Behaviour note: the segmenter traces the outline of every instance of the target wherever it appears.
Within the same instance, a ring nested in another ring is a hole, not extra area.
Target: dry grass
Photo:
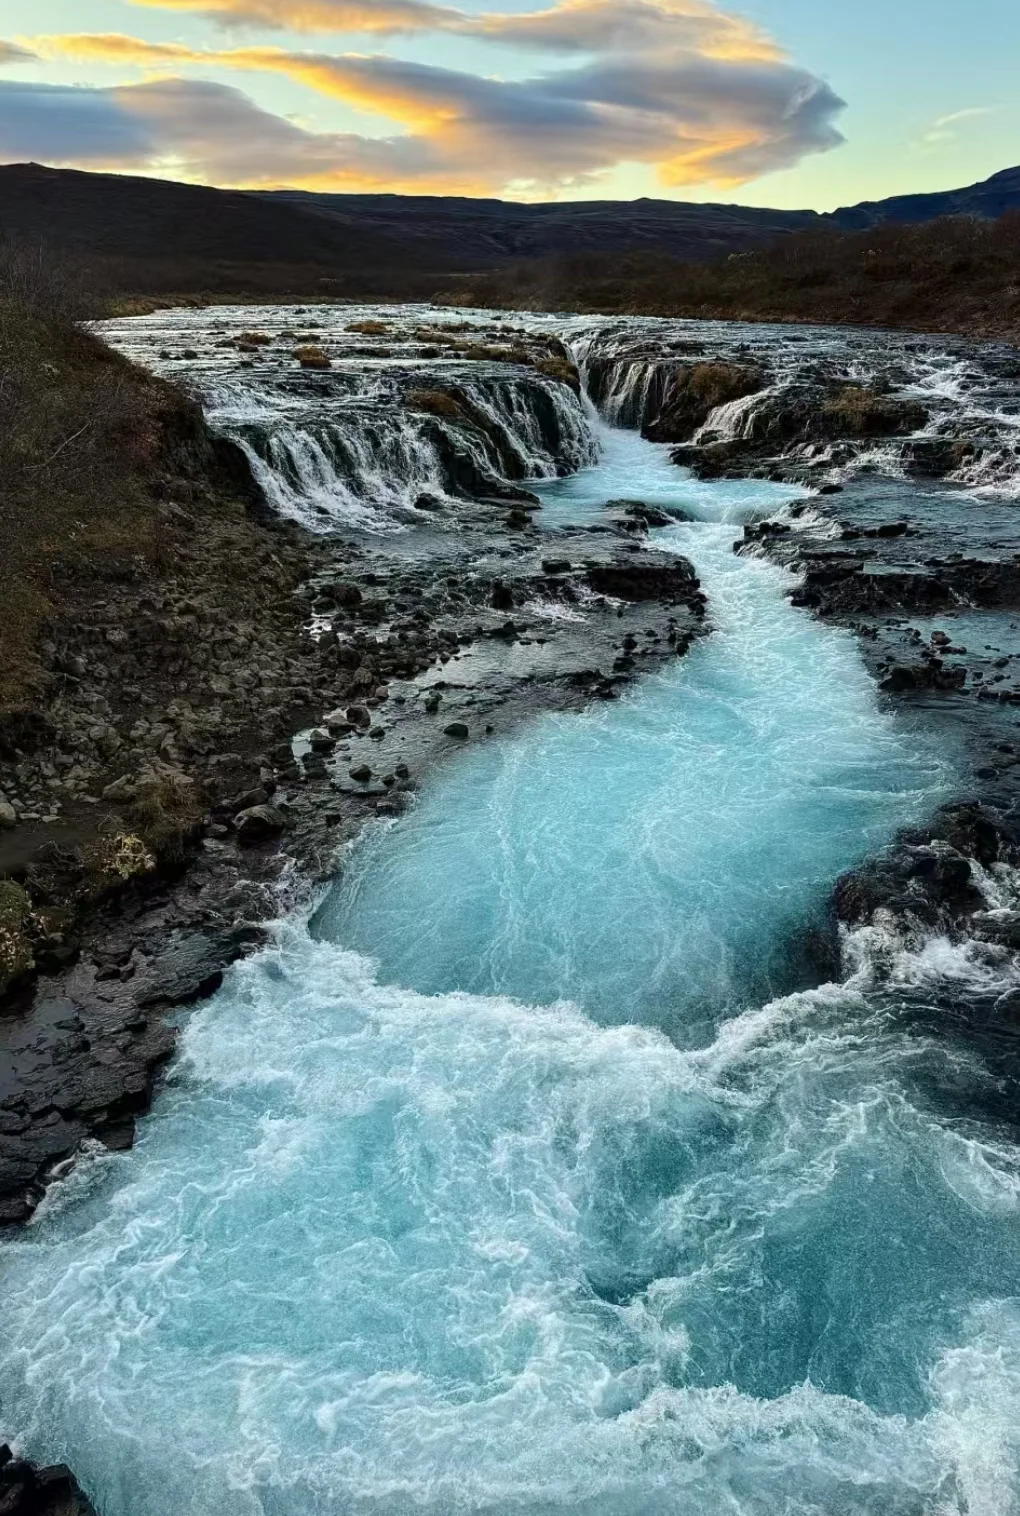
[[[454,398],[445,392],[433,390],[414,390],[407,393],[407,403],[413,409],[451,420],[462,418],[462,409]]]
[[[300,364],[302,368],[316,370],[323,370],[331,368],[331,361],[327,355],[321,347],[310,345],[295,348],[293,356]]]
[[[202,821],[203,813],[194,782],[178,770],[149,771],[139,779],[135,787],[135,797],[128,813],[130,823],[149,851],[160,861],[179,862],[185,857]]]

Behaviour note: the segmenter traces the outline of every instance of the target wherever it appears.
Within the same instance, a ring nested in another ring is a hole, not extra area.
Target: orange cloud
[[[344,153],[357,168],[315,166],[313,173],[357,175],[371,159],[371,176],[388,161],[392,187],[475,193],[550,193],[590,184],[619,164],[650,164],[666,186],[705,183],[735,186],[842,142],[832,122],[843,104],[824,83],[796,66],[748,23],[720,12],[709,0],[564,0],[545,11],[459,19],[458,26],[477,28],[491,41],[558,54],[575,54],[531,78],[506,80],[380,55],[299,51],[264,45],[205,50],[178,43],[152,43],[120,34],[66,34],[33,39],[40,54],[164,72],[188,67],[280,74],[326,96],[392,121],[399,135],[383,139],[343,136]],[[266,164],[246,159],[242,142],[231,183],[266,182]],[[304,139],[290,181],[307,183],[312,146]],[[340,139],[328,133],[305,133],[324,143]]]
[[[228,26],[246,26],[309,32],[392,34],[432,29],[458,19],[458,12],[420,0],[128,0],[133,4],[147,8],[191,12]]]

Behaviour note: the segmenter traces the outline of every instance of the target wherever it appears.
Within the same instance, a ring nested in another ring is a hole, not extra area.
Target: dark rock
[[[237,814],[234,819],[234,825],[239,841],[247,845],[260,843],[279,837],[285,829],[285,819],[281,812],[271,805],[257,805]]]
[[[367,783],[372,779],[373,773],[371,767],[365,764],[361,764],[349,770],[350,778],[359,783]]]
[[[977,450],[974,444],[963,440],[944,437],[910,439],[904,444],[900,455],[903,466],[908,473],[916,476],[940,478],[957,470],[965,461],[975,456]]]
[[[452,738],[459,740],[467,740],[470,734],[468,726],[465,723],[457,721],[451,723],[444,728],[444,734]]]
[[[692,564],[685,558],[648,555],[648,559],[619,558],[607,563],[592,563],[587,566],[586,577],[591,588],[598,593],[633,602],[657,600],[669,604],[691,601],[701,587]]]

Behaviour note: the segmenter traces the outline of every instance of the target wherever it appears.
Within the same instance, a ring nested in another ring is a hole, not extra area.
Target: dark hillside
[[[399,239],[361,227],[343,225],[281,202],[270,202],[248,194],[150,179],[50,169],[31,164],[0,167],[0,233],[74,254],[114,291],[136,294],[176,293],[301,294],[389,293],[407,288],[426,275],[419,260],[411,271]]]
[[[449,300],[486,306],[712,318],[889,326],[1020,341],[1020,213],[1014,211],[994,222],[958,217],[918,226],[887,225],[856,233],[808,232],[793,235],[768,248],[710,263],[681,262],[658,253],[633,253],[621,257],[583,256],[527,262],[494,274],[466,279],[449,290]]]
[[[793,231],[818,224],[820,217],[813,211],[781,211],[734,205],[689,203],[649,199],[526,204],[489,199],[386,195],[321,194],[286,190],[259,196],[272,203],[292,205],[340,225],[364,227],[378,235],[399,236],[410,251],[448,269],[480,269],[514,260],[566,252],[616,252],[634,248],[659,249],[684,258],[708,258],[761,245]]]
[[[1020,209],[1020,166],[999,172],[980,184],[948,192],[899,196],[876,202],[864,202],[852,207],[841,208],[826,219],[844,230],[858,230],[885,223],[917,224],[945,217],[962,215],[986,219],[995,219],[1012,210]]]
[[[689,263],[709,262],[779,244],[791,236],[922,221],[949,214],[988,218],[1020,206],[1020,169],[1008,169],[980,185],[936,195],[904,196],[840,210],[827,217],[813,212],[647,199],[526,204],[489,199],[392,195],[324,194],[300,191],[240,192],[134,177],[50,169],[33,164],[0,166],[0,234],[70,252],[116,295],[266,298],[428,298],[454,275],[499,271],[523,260],[584,256],[668,258]]]

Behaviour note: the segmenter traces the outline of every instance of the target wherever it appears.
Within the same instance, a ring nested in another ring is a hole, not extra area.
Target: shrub
[[[325,352],[318,346],[309,345],[296,348],[293,355],[304,369],[322,370],[331,368],[331,361]]]
[[[29,934],[31,919],[31,908],[28,896],[19,886],[9,881],[0,881],[0,996],[28,976],[35,967],[33,947]]]
[[[143,775],[135,785],[135,797],[128,813],[129,821],[145,845],[157,859],[173,862],[182,860],[201,826],[204,811],[199,803],[194,781],[176,769],[161,772],[151,771]]]

